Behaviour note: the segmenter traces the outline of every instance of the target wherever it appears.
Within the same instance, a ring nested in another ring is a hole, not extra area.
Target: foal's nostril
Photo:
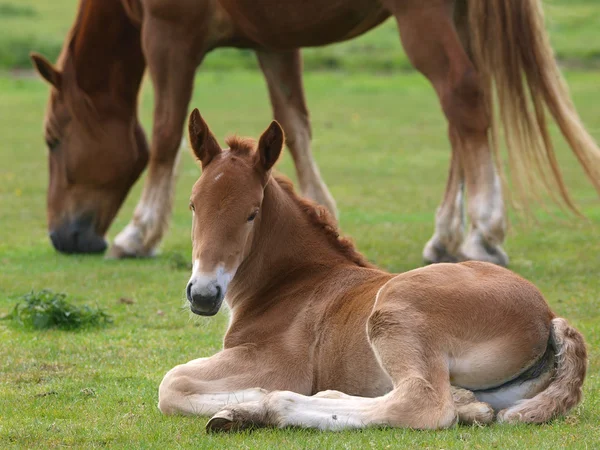
[[[192,283],[190,281],[187,285],[186,290],[186,294],[188,301],[192,302],[192,295],[191,291],[192,287]]]
[[[220,300],[221,298],[222,289],[221,288],[218,284],[216,287],[216,296],[217,300]]]

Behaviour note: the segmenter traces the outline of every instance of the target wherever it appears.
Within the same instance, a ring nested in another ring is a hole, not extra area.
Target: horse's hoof
[[[142,231],[136,226],[132,224],[128,224],[115,238],[106,255],[107,259],[143,258],[153,257],[156,253],[155,248],[151,247],[149,248],[144,238]]]
[[[137,250],[120,245],[118,243],[114,242],[109,248],[105,256],[106,259],[119,259],[142,258],[150,258],[156,255],[156,252],[153,250],[147,251],[141,250]]]
[[[132,258],[136,256],[135,254],[128,251],[122,247],[116,244],[112,244],[105,255],[105,259],[119,259]]]
[[[501,246],[496,244],[491,244],[487,242],[479,235],[472,235],[465,240],[460,249],[460,259],[465,261],[468,260],[474,260],[487,262],[499,265],[504,267],[508,266],[509,260],[508,256]]]
[[[448,252],[445,246],[438,242],[434,242],[434,239],[431,239],[426,245],[423,251],[423,259],[425,264],[444,263],[454,263],[460,261],[457,257],[453,255]]]

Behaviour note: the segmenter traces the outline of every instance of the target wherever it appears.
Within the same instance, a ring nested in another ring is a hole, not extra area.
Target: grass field
[[[21,295],[45,288],[67,293],[76,304],[99,305],[113,316],[114,323],[105,329],[74,332],[56,331],[26,331],[6,321],[0,321],[0,448],[72,447],[79,448],[445,448],[600,448],[600,201],[560,140],[559,157],[569,186],[589,221],[577,220],[555,211],[538,211],[538,223],[528,224],[514,216],[506,247],[514,270],[539,285],[557,314],[568,318],[588,338],[591,367],[585,388],[585,401],[566,418],[544,426],[458,427],[447,431],[372,430],[338,433],[322,433],[298,430],[260,430],[246,435],[214,436],[204,434],[205,418],[163,417],[156,407],[158,385],[167,369],[193,358],[211,355],[220,349],[228,316],[222,311],[213,319],[192,317],[182,308],[189,271],[173,261],[190,256],[188,195],[200,171],[187,153],[182,157],[172,224],[159,256],[150,260],[106,261],[100,256],[66,256],[55,253],[47,239],[45,222],[46,156],[40,128],[48,90],[39,80],[0,75],[0,315],[8,313]],[[449,155],[444,121],[435,95],[425,80],[413,73],[390,76],[342,72],[306,74],[306,89],[313,120],[315,156],[340,208],[342,229],[372,261],[396,273],[421,266],[421,248],[432,232],[434,212],[443,192]],[[202,71],[198,77],[192,106],[198,106],[220,140],[228,133],[256,136],[271,120],[265,85],[258,73],[242,71]],[[566,74],[577,107],[595,138],[600,141],[600,72],[572,72]],[[62,1],[62,14],[52,11],[53,23],[48,18],[47,35],[60,41],[73,10]],[[108,234],[111,239],[129,221],[143,181],[138,182]],[[598,32],[587,34],[583,33],[562,48],[583,49],[598,44]],[[141,109],[143,122],[149,132],[152,96],[146,84]],[[0,13],[0,49],[4,38],[27,30],[16,25],[12,32],[1,26],[6,17]],[[286,153],[278,169],[292,175],[291,161]],[[20,4],[50,11],[45,2],[25,1]],[[590,1],[575,3],[597,13]],[[555,1],[549,10],[567,3]]]

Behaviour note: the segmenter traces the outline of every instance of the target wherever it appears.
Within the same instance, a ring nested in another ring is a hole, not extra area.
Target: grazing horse
[[[348,241],[339,237],[335,225],[324,208],[296,196],[289,182],[270,174],[283,146],[283,130],[273,121],[257,142],[230,137],[227,150],[222,150],[196,109],[192,112],[189,127],[191,145],[202,166],[202,175],[193,188],[189,205],[192,211],[193,269],[186,293],[192,313],[208,316],[216,314],[225,299],[232,314],[222,350],[210,358],[200,358],[175,367],[166,374],[159,388],[159,409],[166,414],[214,415],[207,425],[209,430],[230,430],[253,426],[298,426],[332,430],[371,426],[438,428],[451,426],[455,421],[488,423],[495,419],[510,422],[544,422],[568,411],[580,401],[587,363],[585,339],[564,320],[554,315],[536,286],[508,270],[483,261],[432,265],[394,276],[369,264]]]
[[[65,253],[103,251],[106,246],[104,236],[128,192],[149,161],[148,177],[132,220],[115,239],[109,254],[116,257],[152,255],[165,231],[171,210],[175,167],[196,68],[211,49],[227,46],[254,49],[266,80],[275,119],[282,123],[295,164],[301,192],[335,212],[335,204],[311,155],[311,129],[302,84],[300,47],[323,45],[356,37],[391,17],[396,20],[405,51],[413,65],[431,81],[447,119],[452,152],[447,187],[436,217],[435,232],[423,251],[426,262],[483,260],[505,265],[508,259],[501,245],[505,237],[505,214],[501,189],[502,169],[496,162],[499,124],[503,125],[512,178],[518,192],[535,193],[536,169],[545,188],[557,187],[561,198],[572,207],[555,157],[546,122],[546,110],[550,112],[595,187],[600,191],[600,152],[577,116],[549,45],[540,0],[80,0],[78,15],[61,53],[57,68],[36,53],[31,56],[39,74],[53,86],[45,119],[45,134],[49,152],[50,178],[47,205],[49,234],[56,249]],[[137,117],[137,96],[146,65],[155,91],[154,118],[150,152]],[[471,225],[466,234],[463,210],[465,188],[468,195],[467,215]],[[493,98],[497,99],[498,115],[494,114]]]

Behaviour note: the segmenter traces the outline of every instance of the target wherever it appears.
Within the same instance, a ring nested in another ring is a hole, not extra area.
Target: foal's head
[[[223,151],[196,108],[189,118],[189,136],[192,149],[202,165],[202,175],[193,187],[189,205],[193,215],[192,235],[193,249],[193,270],[186,291],[192,312],[209,316],[217,313],[222,303],[229,283],[244,259],[248,256],[255,228],[260,221],[265,186],[269,180],[271,169],[280,155],[284,140],[283,130],[274,120],[261,136],[257,146],[253,141],[234,138],[229,140],[230,148]]]

